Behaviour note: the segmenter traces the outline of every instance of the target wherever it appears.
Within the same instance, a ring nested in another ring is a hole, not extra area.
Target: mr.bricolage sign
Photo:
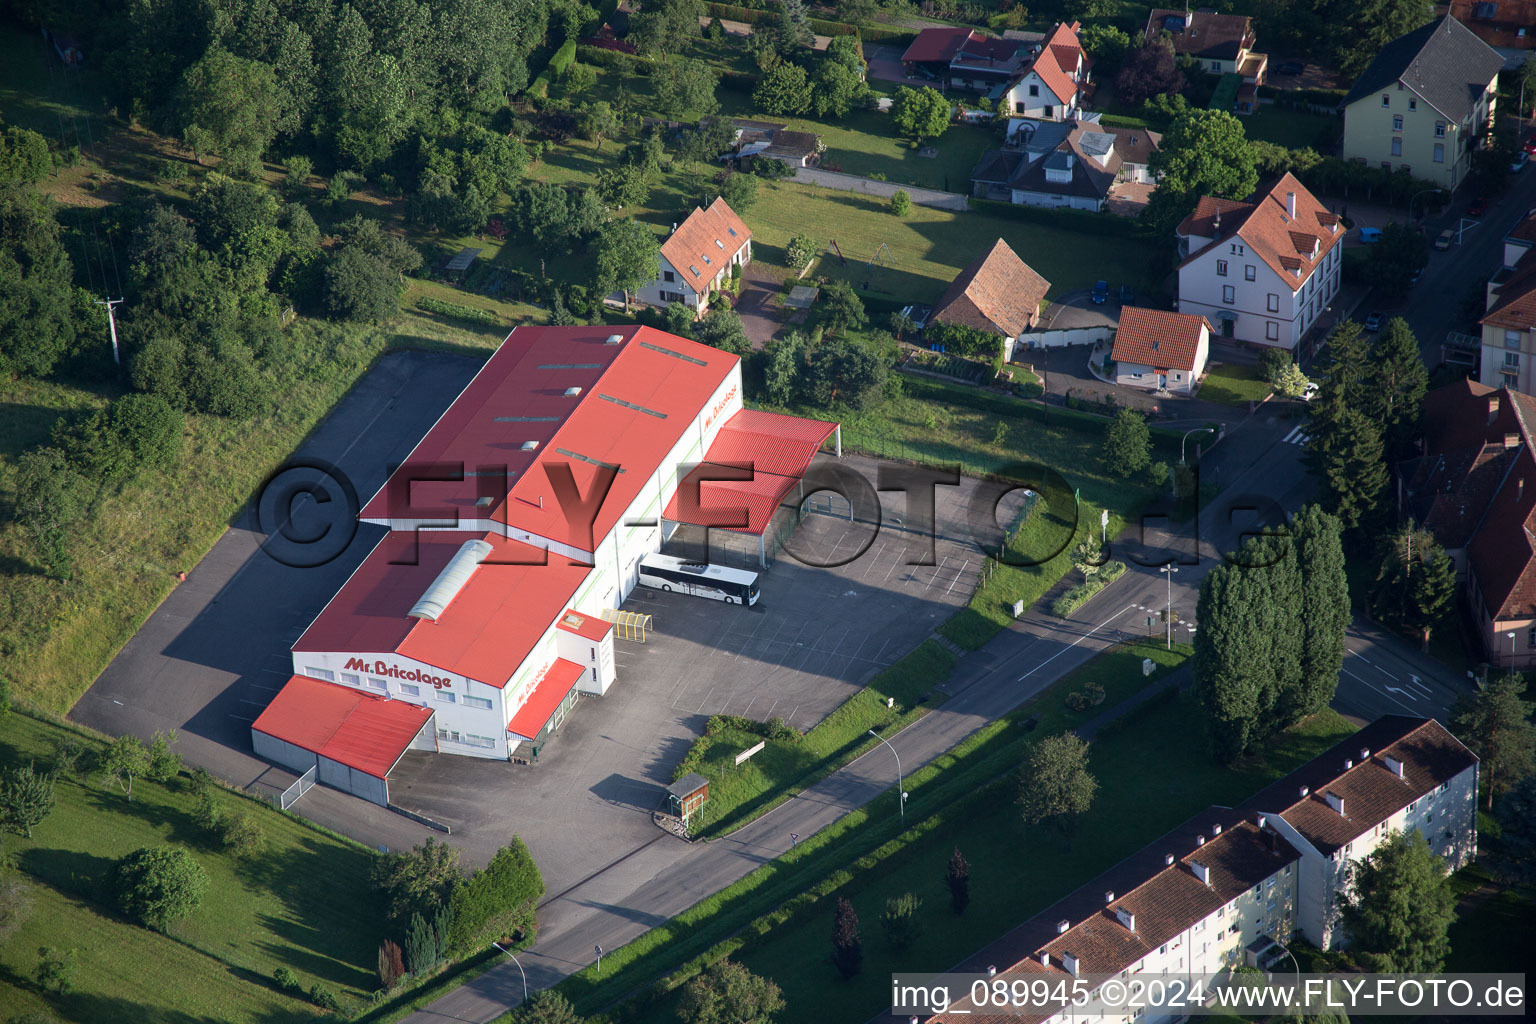
[[[420,669],[413,668],[409,669],[393,665],[381,660],[370,662],[360,657],[351,657],[345,662],[344,670],[368,673],[376,676],[395,678],[405,682],[429,684],[437,689],[452,687],[452,680],[447,677],[433,675]]]

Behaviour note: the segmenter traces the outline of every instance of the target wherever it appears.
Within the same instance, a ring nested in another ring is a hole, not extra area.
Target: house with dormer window
[[[751,232],[723,198],[718,198],[706,209],[696,208],[660,245],[660,278],[642,286],[635,294],[639,301],[658,306],[682,303],[702,315],[712,294],[729,282],[733,266],[745,266],[751,259]]]
[[[1179,269],[1179,312],[1201,316],[1217,327],[1224,338],[1292,350],[1321,316],[1338,291],[1341,276],[1343,227],[1340,221],[1289,172],[1269,189],[1244,202],[1204,196],[1176,230],[1182,259]]]
[[[1045,38],[1029,64],[1019,76],[1008,84],[999,104],[999,110],[1018,116],[1044,120],[1065,121],[1073,118],[1081,107],[1082,95],[1088,86],[1090,61],[1083,49],[1078,36],[1080,23],[1058,23]]]

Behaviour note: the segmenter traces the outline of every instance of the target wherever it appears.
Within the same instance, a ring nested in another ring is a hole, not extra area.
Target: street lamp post
[[[493,941],[492,946],[507,955],[517,966],[522,978],[524,992],[523,1003],[526,1004],[529,998],[529,994],[526,974],[516,956],[509,950],[501,946]]]
[[[1208,427],[1197,427],[1185,432],[1181,441],[1181,452],[1180,467],[1186,465],[1186,444],[1188,436],[1196,432],[1215,432],[1214,428]]]
[[[901,766],[899,755],[893,745],[887,740],[871,729],[867,732],[891,749],[896,760],[898,776],[898,799],[901,823],[904,830],[904,805],[907,794],[904,789]]]
[[[1167,621],[1167,649],[1171,651],[1172,617],[1171,588],[1172,575],[1180,571],[1176,566],[1166,565],[1161,567],[1159,571],[1165,575],[1168,581]]]

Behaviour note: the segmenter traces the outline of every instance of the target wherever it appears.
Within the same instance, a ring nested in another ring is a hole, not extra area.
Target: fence
[[[279,795],[279,805],[283,810],[287,810],[315,785],[317,774],[317,764],[307,770],[292,784]]]

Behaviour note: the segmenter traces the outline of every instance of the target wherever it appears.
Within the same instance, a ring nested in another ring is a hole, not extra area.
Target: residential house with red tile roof
[[[1089,992],[1107,976],[1161,978],[1170,975],[1213,973],[1239,965],[1270,964],[1286,958],[1285,945],[1298,933],[1325,950],[1347,941],[1338,929],[1335,897],[1352,867],[1395,832],[1418,830],[1453,870],[1469,862],[1475,850],[1477,758],[1433,719],[1387,715],[1234,808],[1214,806],[1194,816],[949,970],[955,974],[992,975],[1002,983],[1044,981],[1072,996],[1077,978]],[[971,1002],[968,997],[936,1014],[918,1016],[928,1024],[1065,1024],[1093,1016],[1073,1007],[1021,1014]],[[1102,1019],[1121,1019],[1123,1008],[1116,1006]],[[1146,1021],[1175,1020],[1148,1010]]]
[[[1036,119],[1063,121],[1075,117],[1089,83],[1091,62],[1084,51],[1078,36],[1080,23],[1059,23],[1047,34],[1030,62],[1005,89],[998,110],[1014,115]]]
[[[1449,4],[1437,5],[1436,10],[1450,15],[1490,47],[1502,50],[1528,50],[1536,47],[1536,0],[1452,0]]]
[[[1178,269],[1180,312],[1201,315],[1219,328],[1221,336],[1258,345],[1294,350],[1337,293],[1341,277],[1343,228],[1339,218],[1312,195],[1294,176],[1288,173],[1251,200],[1239,203],[1205,196],[1177,229],[1180,251],[1186,254]]]
[[[1111,355],[1117,384],[1163,392],[1191,393],[1204,370],[1209,352],[1210,325],[1202,316],[1126,306],[1121,311]]]
[[[1532,210],[1504,237],[1501,267],[1488,282],[1486,292],[1486,311],[1481,323],[1481,346],[1478,379],[1490,388],[1507,387],[1529,394],[1536,393],[1536,256],[1531,255],[1536,242],[1536,210]]]
[[[1030,45],[1020,40],[993,37],[966,27],[934,26],[921,30],[900,59],[909,77],[920,76],[961,89],[987,92],[1017,76],[1031,56]]]
[[[1468,379],[1429,392],[1423,403],[1425,455],[1399,468],[1403,511],[1432,533],[1453,559],[1465,584],[1463,592],[1484,647],[1484,657],[1495,667],[1528,669],[1536,665],[1536,458],[1531,450],[1536,433],[1536,397],[1506,388],[1495,389]]]
[[[1010,359],[1017,337],[1036,326],[1050,284],[1018,257],[1001,237],[990,250],[961,271],[943,295],[930,316],[929,322],[957,324],[1001,336],[1005,360]]]
[[[637,290],[636,299],[659,307],[681,302],[702,315],[714,293],[728,281],[733,267],[744,266],[751,261],[751,232],[723,198],[718,198],[707,208],[696,208],[660,245],[660,277]]]
[[[1220,14],[1210,10],[1155,9],[1150,12],[1143,36],[1149,40],[1167,35],[1176,54],[1194,59],[1198,68],[1207,74],[1216,76],[1235,75],[1239,80],[1236,96],[1236,111],[1250,114],[1257,106],[1257,89],[1264,84],[1267,76],[1267,55],[1253,51],[1256,40],[1251,17],[1231,14]]]

